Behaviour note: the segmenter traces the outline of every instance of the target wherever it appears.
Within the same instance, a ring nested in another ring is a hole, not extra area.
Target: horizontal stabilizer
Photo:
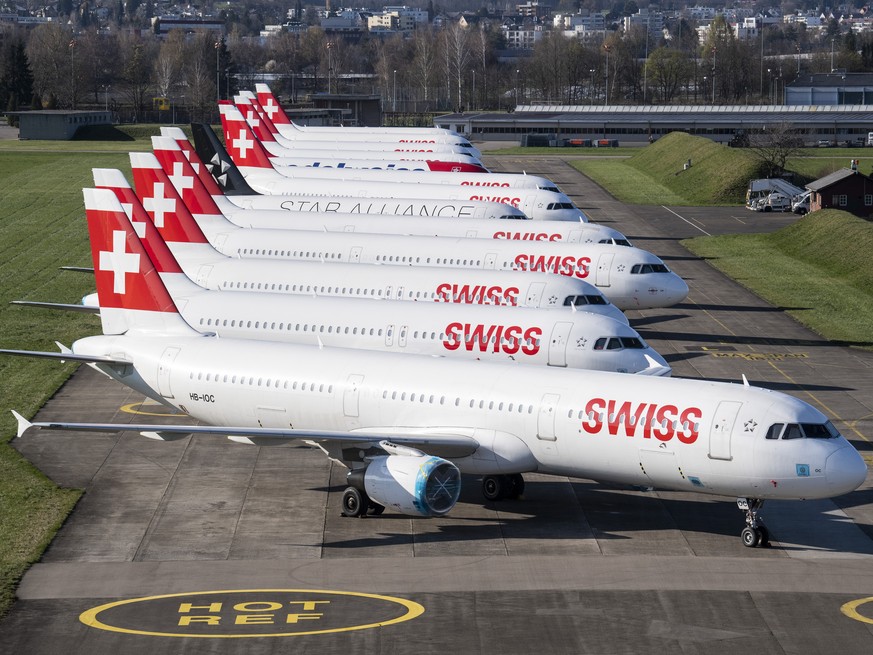
[[[646,369],[641,370],[636,373],[638,375],[655,376],[666,377],[671,375],[672,371],[671,367],[661,364],[646,354],[645,357],[649,365]]]
[[[471,437],[454,434],[440,435],[436,434],[405,436],[383,432],[351,432],[272,428],[143,424],[77,423],[53,421],[29,423],[25,429],[36,428],[41,429],[98,432],[139,432],[152,439],[168,441],[184,438],[189,435],[203,435],[226,436],[234,442],[261,445],[278,445],[297,439],[379,444],[390,437],[390,442],[399,446],[413,447],[427,453],[434,449],[451,449],[455,457],[468,456],[478,449],[479,443]]]
[[[87,306],[80,304],[54,303],[37,301],[17,300],[12,300],[10,304],[22,306],[68,311],[84,313],[99,314],[100,308],[93,306]]]
[[[89,355],[80,355],[69,352],[50,352],[0,349],[0,354],[41,358],[57,359],[63,361],[77,361],[91,363],[100,363],[121,366],[131,365],[132,362],[113,358]]]

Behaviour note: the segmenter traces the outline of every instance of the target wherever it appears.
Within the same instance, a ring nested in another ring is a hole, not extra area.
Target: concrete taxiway
[[[650,652],[873,653],[873,480],[848,496],[826,501],[768,503],[762,510],[774,547],[749,550],[739,542],[742,517],[732,500],[675,492],[650,492],[613,488],[587,481],[529,475],[523,500],[483,503],[475,479],[466,479],[460,503],[447,518],[420,520],[390,514],[361,520],[340,518],[343,470],[309,447],[254,448],[201,437],[159,444],[133,434],[101,435],[40,432],[15,445],[58,484],[85,488],[87,492],[40,562],[24,576],[14,608],[0,626],[0,653],[306,652],[331,653],[643,653]],[[873,432],[873,353],[825,341],[687,252],[678,241],[689,236],[778,229],[793,217],[755,214],[740,208],[631,207],[620,204],[558,158],[496,158],[488,162],[496,170],[535,171],[556,181],[592,219],[622,230],[635,244],[658,254],[690,284],[689,300],[676,307],[629,313],[632,323],[673,366],[675,375],[739,381],[744,373],[752,383],[795,394],[825,411],[870,461]],[[36,418],[129,422],[180,420],[89,369],[81,369]],[[138,598],[150,600],[108,607],[80,616],[93,608]],[[351,597],[323,591],[379,595]]]

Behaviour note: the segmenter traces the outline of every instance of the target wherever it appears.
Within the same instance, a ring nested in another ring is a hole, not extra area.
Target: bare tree
[[[422,98],[426,105],[430,99],[429,93],[434,73],[437,67],[437,53],[436,40],[432,30],[421,30],[415,34],[414,42],[415,46],[415,52],[412,64],[415,77],[422,92]]]
[[[693,66],[686,53],[676,49],[658,48],[651,53],[646,65],[647,75],[657,95],[663,103],[670,103],[693,74]]]
[[[457,95],[457,110],[463,110],[462,88],[463,76],[468,67],[471,56],[471,51],[469,45],[469,32],[458,23],[454,23],[444,31],[444,44],[448,64],[447,79],[456,81]]]
[[[786,122],[769,125],[760,132],[749,136],[749,149],[761,166],[766,177],[774,177],[783,173],[788,159],[796,155],[803,146],[803,139],[797,128],[792,123]]]
[[[34,91],[44,97],[52,95],[66,106],[73,106],[74,86],[71,49],[72,37],[71,32],[57,23],[50,23],[37,26],[32,32],[26,48],[34,79]]]

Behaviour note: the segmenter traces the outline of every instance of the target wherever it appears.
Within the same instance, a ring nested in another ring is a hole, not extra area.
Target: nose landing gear
[[[746,526],[741,533],[741,538],[743,545],[750,548],[759,547],[770,547],[769,533],[758,513],[764,502],[762,499],[756,499],[738,498],[737,501],[738,508],[746,513]]]

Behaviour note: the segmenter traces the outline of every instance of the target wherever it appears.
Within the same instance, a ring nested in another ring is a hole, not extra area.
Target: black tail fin
[[[214,178],[227,196],[242,195],[258,195],[247,183],[227,152],[210,125],[199,123],[191,123],[195,149],[200,158],[209,169]]]

